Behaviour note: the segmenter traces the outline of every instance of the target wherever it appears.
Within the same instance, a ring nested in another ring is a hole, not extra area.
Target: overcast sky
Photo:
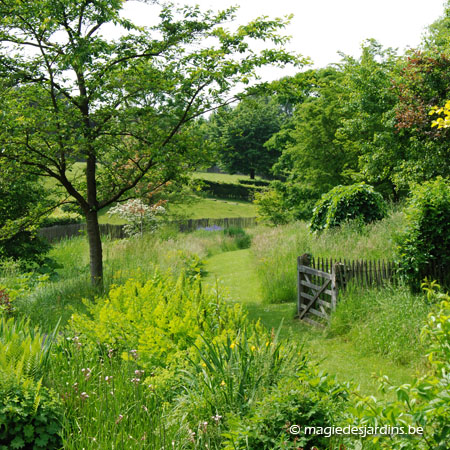
[[[230,0],[182,0],[175,3],[191,5],[199,4],[203,9],[223,9],[230,6],[241,4],[237,16],[237,23],[245,23],[261,15],[267,15],[271,17],[281,17],[293,12],[294,18],[285,33],[293,37],[288,48],[312,59],[316,67],[322,67],[340,60],[338,50],[355,57],[360,54],[360,45],[366,39],[375,37],[383,46],[397,48],[402,52],[408,46],[413,48],[418,45],[426,26],[430,24],[443,14],[443,0],[243,0],[239,2]],[[134,1],[130,1],[125,4],[127,16],[140,25],[150,24],[155,20],[144,6]],[[272,79],[275,75],[268,70],[267,77]]]

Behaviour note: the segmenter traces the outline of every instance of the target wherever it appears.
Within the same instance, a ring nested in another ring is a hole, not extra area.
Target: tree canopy
[[[147,192],[151,193],[197,164],[202,158],[193,124],[198,116],[232,101],[231,89],[238,85],[247,84],[255,75],[255,70],[266,64],[302,64],[304,60],[281,49],[286,39],[278,34],[288,20],[259,18],[230,32],[223,25],[233,19],[235,8],[217,12],[203,12],[197,7],[176,7],[156,0],[146,2],[159,17],[158,25],[140,28],[121,16],[122,0],[101,1],[81,0],[38,0],[31,2],[5,0],[0,3],[0,80],[4,88],[1,97],[0,157],[21,167],[22,171],[42,177],[54,177],[81,210],[86,219],[90,249],[91,279],[95,283],[102,279],[102,253],[98,222],[98,211],[107,206]],[[105,24],[114,24],[123,35],[109,40],[101,33]],[[275,48],[254,52],[250,45],[250,40],[269,40]],[[86,163],[84,172],[74,176],[73,167],[78,160]]]
[[[211,136],[215,141],[217,156],[220,164],[230,173],[240,173],[249,175],[253,179],[255,174],[269,176],[273,165],[278,159],[280,152],[276,147],[268,149],[264,145],[272,135],[280,130],[285,115],[275,98],[264,96],[251,96],[244,99],[234,108],[223,109],[212,117],[209,126]]]

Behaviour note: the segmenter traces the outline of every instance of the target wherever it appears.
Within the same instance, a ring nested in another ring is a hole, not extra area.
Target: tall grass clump
[[[385,356],[399,364],[408,365],[419,362],[425,350],[420,339],[420,334],[424,321],[431,307],[424,295],[412,294],[407,286],[389,286],[377,289],[366,290],[350,285],[347,290],[342,293],[336,309],[331,316],[331,321],[328,331],[330,337],[339,336],[357,343],[357,347],[362,354],[377,354]]]
[[[315,257],[325,257],[355,259],[385,259],[390,260],[394,258],[394,237],[401,227],[403,216],[401,212],[395,212],[387,218],[374,224],[362,225],[359,221],[346,223],[339,227],[324,231],[320,235],[312,234],[306,222],[298,222],[257,233],[253,240],[252,249],[256,258],[257,270],[262,286],[263,300],[268,303],[292,302],[296,300],[297,257],[305,253],[310,253]]]

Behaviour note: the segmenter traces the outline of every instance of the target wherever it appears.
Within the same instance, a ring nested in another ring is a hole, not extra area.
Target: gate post
[[[298,296],[297,301],[297,317],[299,317],[301,312],[302,298],[302,293],[306,289],[302,286],[301,281],[303,280],[303,276],[300,270],[300,266],[302,265],[306,266],[310,266],[311,260],[311,255],[307,253],[305,253],[297,258],[297,292]]]
[[[335,263],[332,268],[332,278],[331,282],[332,300],[332,310],[336,309],[337,302],[338,298],[339,288],[344,289],[346,285],[345,272],[345,265],[341,263]]]

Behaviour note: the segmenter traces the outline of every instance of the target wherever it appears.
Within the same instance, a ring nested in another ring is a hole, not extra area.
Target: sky
[[[227,7],[240,4],[236,20],[238,24],[245,23],[259,16],[280,17],[293,13],[294,17],[286,30],[286,34],[292,36],[288,49],[311,58],[316,68],[340,61],[339,51],[352,56],[359,56],[361,43],[366,39],[375,38],[385,47],[398,48],[402,54],[407,46],[414,48],[419,44],[426,27],[442,15],[444,0],[243,0],[239,2],[231,0],[183,0],[175,3],[190,5],[198,4],[202,9],[223,9]],[[125,5],[125,15],[139,25],[149,25],[155,20],[147,6],[134,1],[127,1]],[[269,70],[262,76],[272,79],[285,75],[276,70]]]

